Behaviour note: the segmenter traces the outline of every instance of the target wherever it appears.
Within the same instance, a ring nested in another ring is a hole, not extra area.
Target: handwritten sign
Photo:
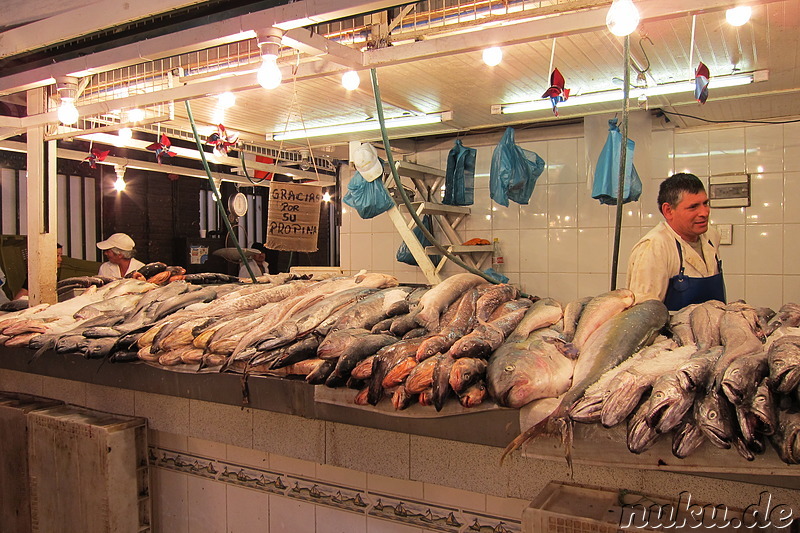
[[[318,243],[320,212],[322,193],[319,187],[289,183],[283,183],[273,182],[270,186],[266,248],[284,251],[313,252],[318,250]]]

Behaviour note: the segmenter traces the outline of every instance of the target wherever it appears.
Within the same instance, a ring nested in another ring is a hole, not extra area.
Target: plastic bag
[[[442,203],[449,205],[465,206],[474,204],[474,179],[476,155],[477,150],[463,146],[461,140],[456,139],[454,147],[448,153],[445,182],[445,191]]]
[[[592,190],[592,198],[599,200],[602,204],[617,205],[618,186],[620,166],[620,155],[622,136],[615,119],[609,119],[609,131],[608,136],[597,162]],[[632,201],[637,201],[642,193],[642,184],[637,171],[633,164],[635,144],[634,140],[628,139],[623,194],[623,204]]]
[[[490,197],[496,202],[507,207],[509,199],[523,205],[527,204],[533,191],[536,181],[545,168],[545,162],[537,153],[519,148],[514,141],[514,129],[508,126],[500,142],[493,152],[490,175]]]
[[[398,249],[396,255],[397,262],[402,262],[410,265],[417,266],[418,264],[416,260],[407,245],[404,242]],[[433,245],[424,235],[422,231],[419,227],[415,227],[413,232],[423,248]],[[432,222],[431,215],[424,215],[422,219],[423,224],[428,231],[433,235],[432,226]],[[442,257],[431,255],[429,257],[433,264],[437,265]]]
[[[348,193],[341,199],[344,203],[356,209],[362,219],[369,219],[377,216],[387,211],[395,205],[393,200],[388,193],[381,179],[376,179],[370,182],[366,181],[359,172],[355,172],[347,187]]]
[[[483,272],[496,280],[500,283],[507,283],[509,280],[509,278],[503,274],[493,268],[486,268]]]

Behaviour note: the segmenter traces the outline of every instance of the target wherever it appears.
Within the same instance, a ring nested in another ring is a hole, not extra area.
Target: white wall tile
[[[784,198],[783,223],[800,223],[800,172],[786,172],[784,175]],[[800,146],[797,150],[800,151]]]
[[[226,486],[221,483],[196,476],[189,476],[187,480],[187,501],[189,512],[189,533],[217,533],[221,531],[226,531],[227,505],[226,494]]]
[[[226,452],[226,460],[230,462],[258,469],[268,469],[270,465],[269,462],[269,454],[263,451],[235,446],[227,445]]]
[[[749,208],[741,207],[732,207],[728,208],[718,207],[713,207],[710,212],[710,222],[713,224],[728,224],[741,225],[745,224],[746,216]]]
[[[796,275],[800,274],[800,246],[798,246],[798,237],[800,234],[800,224],[783,224],[783,275]]]
[[[372,261],[373,235],[370,233],[365,233],[361,234],[353,234],[354,246],[351,247],[351,255],[350,259],[353,270],[363,269],[372,270],[373,266]]]
[[[800,302],[800,276],[789,275],[783,277],[783,294],[782,303],[796,303]]]
[[[522,248],[520,240],[520,232],[509,230],[498,231],[493,232],[493,237],[499,239],[500,251],[504,258],[504,263],[501,268],[503,273],[507,276],[511,273],[519,273],[521,269],[521,260]]]
[[[587,158],[584,139],[581,137],[577,139],[577,181],[581,184],[586,184],[588,176],[587,163]]]
[[[710,175],[714,175],[735,172],[745,172],[745,137],[744,128],[731,128],[725,129],[713,130],[708,133],[709,141],[709,153]],[[693,173],[700,175],[708,175],[698,171]],[[695,168],[690,165],[689,168]]]
[[[192,437],[188,437],[186,451],[193,454],[196,454],[210,458],[215,460],[226,459],[227,451],[227,445],[222,443]]]
[[[472,232],[482,232],[487,233],[491,231],[492,223],[492,203],[488,187],[488,179],[480,180],[476,177],[476,187],[474,193],[474,204],[470,206],[471,212],[470,216],[466,219],[466,229]],[[484,186],[478,187],[479,180]]]
[[[529,294],[544,297],[549,296],[549,287],[548,274],[544,272],[542,273],[520,273],[520,289]]]
[[[578,186],[575,182],[570,184],[557,184],[548,186],[548,224],[550,228],[577,227]]]
[[[273,495],[269,495],[269,533],[314,533],[316,526],[316,506],[310,503],[298,501],[287,497]]]
[[[546,228],[548,224],[548,219],[547,215],[548,209],[547,205],[548,203],[547,184],[538,183],[534,189],[528,204],[519,206],[519,228],[523,229]]]
[[[676,132],[674,139],[674,172],[689,172],[699,176],[709,176],[709,134],[705,131],[699,132],[690,132],[682,133]]]
[[[383,233],[373,234],[372,238],[370,270],[377,272],[393,272],[396,259],[396,254],[397,248],[394,244],[394,238],[396,232],[391,233]]]
[[[476,170],[475,168],[476,180],[481,175],[488,180],[491,167],[491,162],[494,146],[480,146],[476,148]]]
[[[189,513],[187,480],[189,475],[160,468],[152,468],[153,487],[151,491],[152,497],[152,516],[156,531],[175,533],[189,533]]]
[[[640,176],[643,182],[649,178],[656,179],[660,182],[674,173],[673,167],[674,139],[674,133],[670,130],[664,131],[654,131],[651,138],[652,148],[650,166],[652,176]]]
[[[577,189],[577,207],[578,211],[577,220],[578,227],[608,227],[613,211],[613,207],[601,203],[597,200],[591,197],[591,189],[587,188],[583,183],[579,183]]]
[[[747,251],[746,230],[744,225],[734,225],[732,228],[732,245],[721,245],[719,250],[720,256],[723,262],[723,270],[726,276],[729,274],[744,274],[746,271],[746,255]]]
[[[547,272],[548,268],[549,230],[545,229],[520,230],[519,269],[520,272]]]
[[[548,279],[549,292],[547,295],[563,303],[571,301],[578,298],[578,273],[568,274],[562,274],[550,273]]]
[[[784,144],[783,148],[784,166],[784,171],[800,171],[800,123],[783,124],[783,136]]]
[[[316,511],[316,533],[366,533],[367,529],[366,514],[362,513],[355,513],[331,508],[324,506],[317,506]]]
[[[783,232],[780,225],[754,225],[746,227],[746,257],[745,261],[746,271],[748,275],[765,274],[781,274],[783,263],[782,253],[783,243]]]
[[[368,491],[391,495],[405,498],[418,500],[423,498],[423,483],[419,481],[402,479],[375,474],[367,474],[366,487]]]
[[[745,127],[746,163],[747,172],[753,173],[776,172],[782,172],[784,168],[783,159],[783,138],[784,130],[783,125],[776,124],[772,125],[758,125]]]
[[[609,273],[597,274],[580,274],[578,278],[578,283],[577,298],[581,298],[589,296],[595,296],[607,292],[610,288],[610,271]],[[617,287],[625,287],[624,281],[617,284]],[[565,305],[570,302],[561,302]]]
[[[548,271],[552,273],[577,272],[578,238],[578,233],[577,229],[551,229],[549,232],[548,245]]]
[[[779,224],[783,222],[783,173],[766,173],[764,174],[756,174],[751,177],[751,206],[745,209],[747,224]]]
[[[281,473],[307,477],[312,478],[316,475],[316,469],[317,463],[309,461],[276,454],[269,454],[269,463],[271,469]]]
[[[351,256],[352,245],[351,242],[352,234],[342,231],[340,235],[339,265],[346,271],[350,270],[352,265]]]
[[[185,452],[188,448],[187,442],[189,438],[184,435],[180,435],[168,432],[149,429],[148,433],[149,445],[180,452]]]
[[[577,157],[577,139],[558,139],[548,141],[548,155],[546,159],[548,178],[547,182],[550,186],[554,184],[575,183],[578,181]]]
[[[269,521],[270,509],[269,494],[260,491],[239,487],[229,484],[226,488],[227,502],[227,526],[226,533],[269,533]]]
[[[782,276],[774,275],[747,275],[745,278],[745,300],[751,305],[763,307],[769,307],[775,310],[779,309],[783,303],[783,291]]]
[[[608,228],[587,228],[578,230],[578,272],[582,274],[591,273],[601,273],[610,272],[609,250],[607,244],[609,240],[610,233]]]
[[[518,230],[520,226],[520,213],[521,205],[511,201],[508,208],[493,202],[492,209],[492,230]]]
[[[726,289],[726,297],[728,302],[730,302],[741,299],[745,299],[746,294],[745,289],[745,276],[740,274],[732,274],[734,275],[725,274],[724,278]]]
[[[348,486],[348,487],[359,488],[366,486],[367,474],[363,472],[325,464],[317,464],[315,478],[327,482]]]

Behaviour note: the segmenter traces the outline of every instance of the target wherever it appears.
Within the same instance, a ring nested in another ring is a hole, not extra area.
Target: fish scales
[[[430,330],[438,327],[441,314],[448,306],[459,298],[467,291],[485,282],[482,277],[471,273],[459,273],[447,278],[424,294],[419,303],[421,309],[416,318],[418,323]]]
[[[672,333],[672,336],[680,346],[689,345],[694,345],[696,341],[692,329],[690,321],[691,313],[701,304],[691,304],[679,310],[670,317],[669,328]]]
[[[589,301],[581,314],[572,343],[578,350],[582,349],[584,345],[597,329],[611,318],[623,311],[631,307],[634,303],[634,295],[629,289],[617,289],[596,296]]]
[[[779,310],[773,318],[769,322],[765,331],[766,335],[768,336],[772,335],[775,331],[782,327],[795,327],[800,326],[800,306],[796,303],[785,303]]]
[[[579,320],[587,304],[591,301],[592,297],[586,297],[569,302],[564,309],[563,316],[562,338],[567,342],[571,342],[573,340]]]
[[[502,304],[507,301],[513,300],[517,298],[519,294],[518,290],[513,286],[506,284],[498,284],[488,289],[477,301],[475,315],[479,321],[487,321],[493,312]]]
[[[537,301],[528,309],[520,322],[508,337],[507,342],[515,342],[527,339],[531,332],[543,328],[547,327],[558,322],[563,316],[563,311],[560,303],[551,298],[544,298]]]
[[[720,322],[725,312],[725,303],[716,300],[712,300],[700,304],[692,310],[689,319],[690,326],[698,349],[704,349],[721,344],[720,331]]]
[[[454,358],[467,357],[486,357],[497,349],[520,323],[527,312],[527,308],[522,308],[511,311],[492,320],[478,324],[471,332],[456,341],[450,349],[450,353]]]
[[[464,294],[460,300],[454,317],[440,332],[425,339],[420,345],[416,354],[417,361],[421,361],[437,353],[443,353],[449,350],[452,345],[459,339],[465,336],[473,328],[477,300],[478,300],[478,292],[473,289]]]

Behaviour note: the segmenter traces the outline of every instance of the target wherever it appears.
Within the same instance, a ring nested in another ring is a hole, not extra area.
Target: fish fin
[[[579,355],[579,350],[572,342],[568,342],[558,337],[549,337],[544,339],[545,341],[550,343],[554,345],[564,356],[572,360],[576,360]]]
[[[552,415],[546,418],[530,427],[519,435],[506,447],[501,456],[500,461],[500,465],[502,465],[507,455],[520,448],[529,441],[545,433],[549,424],[552,419]]]
[[[56,339],[51,339],[44,342],[43,346],[37,350],[28,362],[28,364],[31,364],[39,358],[44,352],[54,348],[56,343]]]
[[[572,421],[567,417],[561,419],[561,432],[562,442],[565,448],[565,457],[568,466],[569,478],[572,479],[573,475],[572,449],[574,437]]]

